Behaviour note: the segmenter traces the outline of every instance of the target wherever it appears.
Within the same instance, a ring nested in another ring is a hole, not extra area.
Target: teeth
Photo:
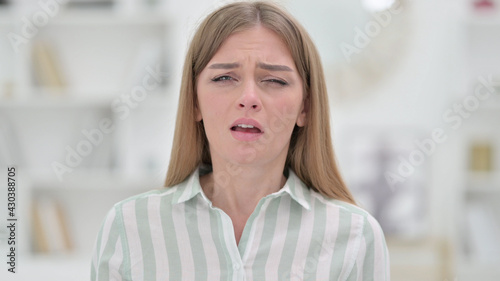
[[[245,124],[239,124],[236,126],[243,128],[254,128],[254,126]]]

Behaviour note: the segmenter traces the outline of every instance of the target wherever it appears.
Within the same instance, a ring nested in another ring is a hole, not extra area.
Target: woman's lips
[[[234,138],[241,141],[253,141],[258,139],[263,133],[262,127],[256,120],[244,118],[240,118],[233,123],[230,128],[231,133]]]
[[[258,139],[262,136],[263,132],[259,132],[243,131],[231,130],[231,133],[234,138],[240,141],[254,141]]]

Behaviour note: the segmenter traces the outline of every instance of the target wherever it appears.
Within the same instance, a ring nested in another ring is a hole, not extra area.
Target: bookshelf
[[[464,136],[461,147],[466,155],[466,165],[463,165],[464,181],[459,213],[459,252],[457,269],[464,280],[471,280],[483,276],[480,280],[497,280],[500,276],[500,271],[497,266],[500,262],[500,244],[498,240],[500,233],[500,185],[500,154],[500,133],[485,126],[485,124],[493,124],[491,120],[498,120],[500,116],[500,108],[495,110],[488,106],[479,109],[464,128]],[[477,151],[477,147],[488,147],[489,156],[483,155]]]
[[[482,101],[476,110],[472,111],[470,117],[459,132],[461,139],[458,152],[464,155],[461,168],[463,183],[459,189],[461,193],[457,213],[457,252],[456,267],[458,280],[498,280],[500,276],[500,243],[498,239],[500,235],[500,174],[500,133],[496,128],[496,123],[500,118],[500,83],[493,86],[494,92],[490,97]],[[496,8],[491,10],[479,10],[472,8],[465,14],[462,27],[464,44],[465,66],[464,77],[469,80],[469,86],[465,95],[471,95],[478,84],[478,77],[486,77],[490,75],[497,83],[500,79],[500,61],[497,52],[500,48],[500,20],[499,3],[495,2]],[[468,7],[472,7],[472,1],[468,1]]]
[[[173,17],[164,7],[166,1],[126,0],[114,0],[101,5],[79,4],[61,4],[53,15],[44,10],[34,2],[29,5],[16,4],[0,5],[0,130],[0,167],[15,164],[19,170],[19,184],[21,188],[18,195],[20,225],[18,234],[20,267],[19,280],[75,280],[75,276],[84,280],[89,280],[91,252],[102,219],[114,203],[135,194],[162,187],[169,157],[178,97],[173,75],[178,67],[179,50],[173,31]],[[36,25],[28,38],[22,34],[27,24],[23,17],[31,22],[45,11],[47,23]],[[44,236],[59,237],[48,241],[48,249],[39,248],[37,240]],[[14,46],[9,35],[13,33],[24,36],[26,40]],[[2,228],[0,232],[1,253],[5,253],[6,233]],[[53,166],[57,162],[71,170],[59,174]],[[37,223],[52,225],[50,232],[36,227]],[[67,232],[69,243],[61,243],[61,235]],[[82,158],[73,166],[69,165],[68,159]],[[5,194],[0,194],[0,200],[6,201]],[[2,207],[0,217],[7,217]],[[2,270],[0,276],[2,280],[6,270]]]

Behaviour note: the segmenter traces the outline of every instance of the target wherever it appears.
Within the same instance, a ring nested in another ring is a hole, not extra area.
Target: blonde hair
[[[211,164],[209,147],[202,122],[196,121],[197,96],[196,91],[197,78],[222,44],[231,34],[259,25],[263,26],[273,31],[281,37],[289,48],[303,83],[306,102],[307,122],[304,127],[295,127],[292,134],[286,163],[307,186],[327,197],[355,204],[353,197],[343,181],[336,163],[330,133],[329,106],[324,75],[319,55],[309,35],[299,23],[282,9],[273,4],[261,2],[239,2],[226,5],[210,14],[200,25],[192,40],[185,59],[173,145],[165,186],[173,186],[183,181],[202,163]]]

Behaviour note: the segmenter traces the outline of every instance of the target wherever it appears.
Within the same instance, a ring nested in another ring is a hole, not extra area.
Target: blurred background
[[[500,5],[500,0],[308,0],[283,0],[278,2],[287,8],[309,31],[321,54],[329,90],[334,143],[340,167],[358,202],[378,219],[385,232],[390,252],[392,281],[424,280],[431,281],[500,280]],[[201,18],[214,9],[230,1],[186,0],[36,0],[0,1],[0,177],[2,189],[0,193],[0,251],[6,260],[9,232],[7,228],[7,167],[16,166],[17,274],[8,274],[6,263],[0,268],[1,280],[89,280],[92,248],[102,219],[114,203],[129,196],[163,186],[170,154],[183,60],[189,40]]]

